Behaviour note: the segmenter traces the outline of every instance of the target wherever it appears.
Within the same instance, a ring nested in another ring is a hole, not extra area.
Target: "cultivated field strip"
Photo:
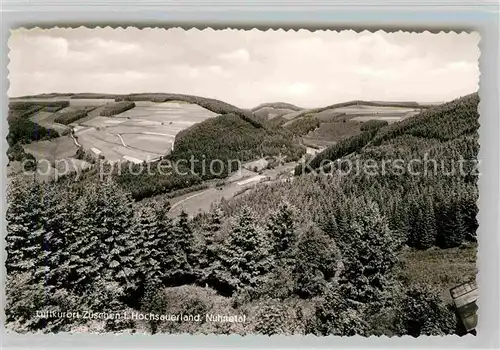
[[[194,124],[216,115],[216,114],[201,107],[184,103],[155,103],[144,101],[137,101],[136,107],[111,117],[104,117],[97,115],[87,119],[75,127],[75,135],[85,148],[98,150],[100,155],[113,162],[121,160],[126,160],[138,163],[144,161],[156,159],[160,156],[167,154],[171,151],[175,137],[179,132]]]

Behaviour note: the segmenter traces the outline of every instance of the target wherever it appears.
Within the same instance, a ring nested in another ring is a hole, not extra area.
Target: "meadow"
[[[80,128],[75,131],[75,136],[85,148],[95,148],[107,159],[114,161],[125,159],[138,163],[146,160],[151,160],[169,154],[172,149],[174,140],[177,133],[194,124],[216,115],[200,106],[182,103],[157,103],[146,101],[138,101],[133,108],[109,117],[97,116],[79,124],[85,128]]]

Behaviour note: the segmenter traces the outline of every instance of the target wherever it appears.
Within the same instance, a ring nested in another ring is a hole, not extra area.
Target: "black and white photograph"
[[[479,32],[418,32],[400,31],[215,29],[82,27],[11,28],[8,41],[8,148],[5,250],[5,328],[12,333],[204,334],[226,335],[401,336],[476,336],[478,320],[477,254],[479,153]]]

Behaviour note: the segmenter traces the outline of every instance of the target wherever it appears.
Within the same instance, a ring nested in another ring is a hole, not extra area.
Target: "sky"
[[[9,97],[56,92],[73,92],[117,93],[152,92],[183,93],[220,99],[242,108],[250,108],[265,102],[288,102],[303,107],[320,107],[334,103],[358,99],[373,100],[443,102],[477,91],[479,80],[479,33],[404,33],[337,31],[233,30],[164,29],[104,28],[91,29],[81,27],[73,29],[12,29],[9,41]]]

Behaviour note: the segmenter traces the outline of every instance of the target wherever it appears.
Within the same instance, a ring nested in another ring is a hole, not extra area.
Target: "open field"
[[[25,102],[39,102],[44,103],[64,100],[69,102],[69,106],[54,113],[39,110],[31,116],[30,120],[38,124],[55,130],[61,135],[68,134],[73,127],[75,139],[86,149],[91,150],[112,162],[123,160],[129,160],[137,163],[146,160],[156,159],[160,156],[167,154],[172,150],[176,134],[194,124],[216,115],[216,114],[195,104],[191,104],[184,101],[159,103],[148,101],[135,101],[135,107],[112,116],[101,116],[119,104],[131,104],[132,102],[117,102],[113,99],[96,98],[79,99],[65,95],[65,99],[57,97],[26,99],[13,99],[18,104]],[[26,151],[33,154],[36,158],[59,159],[56,143],[70,140],[72,144],[68,149],[73,155],[76,151],[75,147],[69,136],[56,142],[37,142],[25,147]],[[61,118],[71,122],[67,125],[57,123]],[[82,117],[73,120],[73,114]]]
[[[357,104],[324,109],[319,111],[313,110],[295,112],[281,117],[287,120],[282,125],[286,127],[297,121],[312,117],[320,119],[320,126],[303,136],[303,144],[316,147],[324,147],[336,143],[345,138],[361,133],[360,129],[364,122],[372,120],[378,120],[387,121],[389,124],[400,121],[420,113],[421,108],[398,106],[355,105]]]
[[[78,149],[73,140],[68,134],[54,139],[34,142],[29,144],[23,145],[24,150],[28,153],[32,154],[39,162],[37,166],[38,171],[42,180],[48,180],[54,178],[55,174],[55,168],[57,168],[59,174],[66,174],[70,172],[77,172],[91,166],[91,164],[85,161],[74,158]]]
[[[295,110],[283,108],[263,107],[253,111],[254,115],[259,118],[266,119],[271,119],[292,113],[296,112]]]
[[[111,117],[96,116],[88,118],[78,124],[85,128],[75,127],[75,136],[86,149],[94,148],[100,151],[103,156],[111,161],[118,161],[122,159],[137,162],[154,159],[167,154],[172,150],[174,140],[177,133],[194,124],[216,115],[200,106],[183,103],[157,103],[146,101],[137,101],[135,107]]]
[[[373,114],[378,113],[382,114],[389,113],[397,113],[402,114],[410,112],[415,110],[416,108],[399,107],[387,106],[381,106],[359,105],[352,105],[350,106],[341,107],[337,108],[333,108],[336,112],[350,114]]]
[[[475,279],[477,271],[476,266],[477,245],[472,245],[461,248],[440,249],[434,248],[422,251],[410,249],[402,253],[400,258],[403,264],[400,278],[403,282],[408,284],[415,283],[430,285],[442,291],[441,297],[447,302],[451,301],[449,289],[464,282]]]
[[[36,159],[46,159],[50,161],[53,161],[57,159],[61,159],[74,156],[76,154],[77,148],[72,139],[69,135],[68,135],[53,139],[35,142],[28,144],[22,146],[28,152],[34,155]]]
[[[86,106],[84,107],[93,106],[100,106],[116,102],[113,100],[115,99],[80,99],[71,98],[69,101],[71,107],[79,107]]]
[[[57,131],[59,135],[64,135],[70,132],[70,128],[65,125],[56,122],[55,119],[65,111],[71,110],[73,107],[66,107],[55,113],[40,111],[33,114],[30,118],[32,121],[36,123],[49,129],[53,129]]]

